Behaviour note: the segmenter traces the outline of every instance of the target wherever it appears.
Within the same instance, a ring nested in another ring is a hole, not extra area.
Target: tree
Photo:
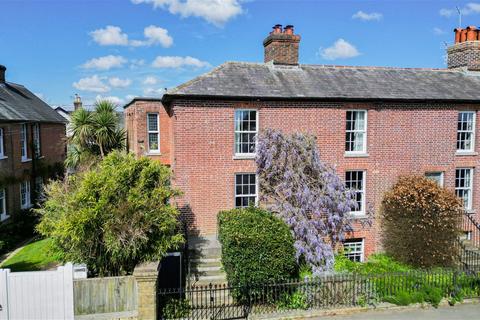
[[[47,200],[36,212],[41,216],[37,229],[43,236],[53,238],[54,247],[63,261],[70,261],[87,264],[92,274],[103,276],[121,275],[131,273],[136,264],[144,261],[161,259],[167,250],[178,247],[183,242],[183,236],[179,231],[178,210],[168,202],[180,192],[170,187],[170,169],[149,158],[134,159],[134,155],[113,151],[94,167],[87,171],[66,177],[63,181],[53,181],[46,188]]]
[[[72,113],[71,118],[70,128],[72,135],[69,141],[70,145],[68,151],[66,162],[67,167],[77,167],[85,159],[89,159],[93,156],[99,156],[102,158],[112,150],[125,148],[125,131],[118,126],[119,119],[113,103],[107,100],[100,100],[95,103],[95,107],[94,111],[90,111],[80,108]]]
[[[382,216],[383,242],[386,252],[399,261],[418,267],[451,266],[454,264],[457,250],[455,243],[460,233],[459,228],[463,212],[463,205],[453,192],[441,187],[437,183],[422,176],[402,176],[391,190],[386,193],[382,202]]]
[[[322,162],[320,156],[315,137],[297,133],[290,135],[285,135],[278,131],[268,129],[259,136],[256,161],[262,199],[269,209],[285,221],[292,231],[295,241],[296,257],[303,260],[312,267],[312,271],[316,274],[324,270],[332,270],[334,262],[334,249],[337,243],[344,240],[345,233],[352,231],[351,218],[348,213],[356,206],[352,192],[346,189],[343,182],[332,167]]]

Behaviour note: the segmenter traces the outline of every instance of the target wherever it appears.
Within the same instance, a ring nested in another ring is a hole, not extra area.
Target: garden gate
[[[70,262],[63,266],[59,267],[55,270],[51,271],[19,272],[12,272],[8,269],[0,269],[0,320],[8,320],[31,319],[41,320],[54,319],[74,319],[73,296],[73,266]]]

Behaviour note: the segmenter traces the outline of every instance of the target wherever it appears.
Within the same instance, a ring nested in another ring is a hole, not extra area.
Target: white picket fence
[[[41,320],[74,319],[73,284],[73,266],[70,262],[64,266],[58,267],[57,270],[51,271],[21,272],[12,272],[8,269],[0,269],[0,320],[26,320],[30,319]]]

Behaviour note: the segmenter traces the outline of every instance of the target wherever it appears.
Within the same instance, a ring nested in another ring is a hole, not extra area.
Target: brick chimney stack
[[[299,44],[301,39],[300,35],[294,34],[294,28],[291,24],[282,29],[282,25],[277,24],[263,42],[264,48],[264,62],[266,63],[271,61],[275,64],[292,65],[298,65],[299,59]]]
[[[81,108],[82,108],[82,101],[80,96],[77,95],[79,94],[75,94],[74,105],[74,109],[75,111]]]
[[[455,43],[447,48],[447,64],[449,69],[462,68],[473,71],[480,71],[480,30],[474,26],[469,26],[466,28],[458,28],[454,29],[455,35]]]
[[[5,75],[6,67],[2,65],[0,65],[0,84],[5,83]]]

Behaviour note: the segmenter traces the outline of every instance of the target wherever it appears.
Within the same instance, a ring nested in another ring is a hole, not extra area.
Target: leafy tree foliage
[[[418,267],[452,266],[457,252],[455,242],[460,232],[459,227],[462,216],[462,204],[452,191],[440,187],[437,183],[422,176],[405,176],[400,178],[390,191],[386,193],[382,202],[383,230],[383,242],[386,252],[399,261]]]
[[[47,201],[37,210],[41,219],[37,229],[43,236],[53,238],[53,244],[63,261],[69,261],[86,263],[93,275],[110,276],[130,273],[139,262],[161,258],[169,249],[179,246],[184,239],[179,230],[178,220],[179,212],[175,207],[169,204],[169,200],[180,193],[170,186],[170,171],[167,167],[147,158],[136,159],[130,154],[114,151],[109,154],[95,168],[67,177],[62,181],[53,181],[46,187]]]
[[[83,108],[78,109],[72,113],[70,127],[72,134],[69,143],[66,165],[68,167],[74,168],[95,156],[99,156],[102,158],[111,151],[117,149],[121,150],[125,148],[125,131],[118,126],[119,119],[115,109],[116,106],[111,102],[107,100],[101,100],[96,102],[94,111],[89,111]]]
[[[321,161],[315,137],[297,133],[290,135],[285,135],[278,131],[268,129],[259,136],[256,161],[262,199],[271,211],[277,214],[291,228],[295,241],[296,257],[303,260],[311,266],[314,274],[333,268],[334,260],[334,248],[339,241],[343,241],[346,232],[352,231],[351,220],[348,213],[356,206],[352,192],[346,189],[343,182],[332,167]]]

